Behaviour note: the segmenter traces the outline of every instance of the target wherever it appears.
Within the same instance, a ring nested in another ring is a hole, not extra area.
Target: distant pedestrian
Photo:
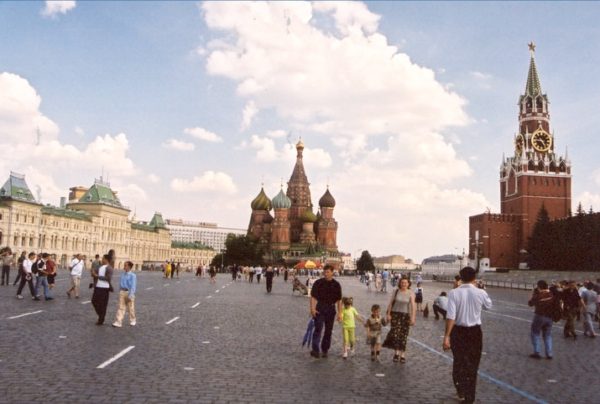
[[[4,285],[8,286],[9,284],[10,269],[14,264],[14,258],[11,250],[9,247],[5,247],[0,253],[0,261],[2,268],[1,281],[1,285],[4,286]]]
[[[122,323],[126,310],[128,311],[130,324],[132,326],[136,326],[135,303],[135,298],[137,282],[136,274],[132,272],[133,264],[131,261],[126,261],[124,265],[124,272],[121,276],[119,284],[119,297],[118,308],[115,320],[111,326],[119,328],[122,327]]]
[[[375,276],[375,290],[378,292],[380,292],[382,287],[382,275],[378,270]]]
[[[577,289],[576,281],[569,281],[566,288],[563,291],[561,296],[563,303],[563,308],[566,318],[563,333],[565,338],[573,337],[575,340],[577,337],[575,330],[575,319],[584,306],[584,304]]]
[[[49,289],[53,289],[55,285],[55,281],[57,272],[57,268],[55,259],[55,255],[50,255],[47,260],[46,263],[46,269],[48,285]]]
[[[22,277],[23,273],[23,263],[26,258],[27,258],[27,254],[26,251],[22,251],[21,255],[20,256],[17,261],[17,275],[14,282],[13,281],[13,286],[15,286],[19,281]]]
[[[50,290],[47,277],[49,273],[47,266],[50,261],[50,257],[48,253],[43,253],[40,258],[35,264],[35,268],[31,271],[37,274],[36,284],[35,285],[34,291],[35,296],[34,300],[39,300],[39,287],[42,286],[44,290],[44,296],[46,301],[53,300]]]
[[[475,400],[478,369],[481,357],[482,347],[481,312],[482,308],[490,309],[493,304],[486,291],[476,286],[476,270],[471,267],[466,267],[460,270],[461,285],[448,293],[448,307],[445,333],[443,343],[443,350],[451,349],[453,354],[453,381],[457,392],[458,398],[466,403],[473,403]]]
[[[287,284],[289,273],[289,272],[287,268],[285,268],[283,269],[284,273],[283,275],[284,279],[284,283],[285,281]]]
[[[271,293],[272,289],[274,274],[275,274],[274,269],[270,266],[268,266],[265,271],[266,288],[267,292],[267,293]]]
[[[210,282],[214,284],[215,282],[216,284],[216,270],[214,266],[210,266],[209,273],[210,278]]]
[[[419,281],[415,290],[415,297],[416,307],[417,311],[423,311],[422,302],[423,304],[423,293],[424,291],[421,283]]]
[[[96,283],[91,301],[98,317],[96,325],[103,325],[105,320],[106,311],[109,299],[109,293],[111,288],[111,281],[113,272],[113,268],[109,264],[110,260],[110,256],[107,254],[103,256],[102,265],[98,270],[98,278]]]
[[[260,265],[257,265],[255,268],[255,273],[257,281],[257,283],[260,283],[261,278],[263,269],[262,268]]]
[[[253,282],[255,271],[254,267],[250,267],[248,270],[248,277],[249,283],[253,283]]]
[[[598,294],[594,290],[594,286],[592,282],[587,282],[585,286],[586,288],[583,292],[581,296],[584,304],[584,335],[590,337],[595,338],[596,334],[593,327],[593,319],[597,311],[597,304]]]
[[[441,314],[444,320],[446,320],[448,300],[447,295],[447,293],[443,291],[440,294],[434,301],[433,305],[433,309],[436,321],[437,320],[439,320],[439,315]]]
[[[551,334],[553,323],[552,319],[558,297],[551,292],[546,281],[541,280],[537,282],[537,286],[534,290],[531,298],[528,303],[531,306],[535,307],[534,317],[531,326],[531,340],[534,352],[530,356],[531,358],[538,359],[542,358],[540,354],[541,351],[540,340],[542,334],[543,336],[546,358],[553,359],[552,344],[552,338]]]
[[[342,321],[342,306],[341,302],[342,296],[342,289],[340,283],[333,278],[333,267],[327,263],[324,268],[324,277],[316,281],[313,286],[310,293],[310,315],[315,319],[315,326],[313,334],[311,356],[315,358],[321,357],[326,359],[331,343],[331,337],[334,323],[336,316],[336,305],[338,314],[338,321]]]
[[[32,298],[35,298],[35,292],[33,284],[33,278],[32,269],[33,261],[37,255],[35,253],[31,252],[27,258],[23,262],[23,272],[17,292],[17,299],[23,299],[22,292],[23,288],[26,282],[28,284],[29,288]]]
[[[379,361],[379,357],[381,348],[382,338],[381,340],[382,327],[386,325],[387,323],[386,319],[381,317],[380,312],[380,305],[374,304],[371,308],[371,316],[367,320],[365,324],[367,331],[367,342],[371,348],[371,361]]]
[[[415,324],[416,314],[415,295],[410,289],[410,281],[406,278],[402,278],[398,286],[388,304],[386,312],[386,320],[391,323],[391,327],[382,346],[394,350],[393,362],[406,363],[405,354],[407,341],[410,327]]]
[[[383,271],[382,276],[382,286],[381,291],[383,292],[387,292],[387,285],[390,275],[389,271],[387,269]]]
[[[75,293],[75,298],[79,298],[80,290],[80,284],[83,271],[84,263],[82,259],[82,255],[78,253],[71,262],[70,266],[71,274],[70,272],[71,280],[71,285],[70,289],[66,293],[69,299],[71,297],[71,293]]]
[[[89,285],[89,289],[93,288],[95,284],[97,279],[98,269],[100,268],[101,264],[100,255],[96,254],[94,259],[91,264],[90,273],[91,273],[92,281]]]

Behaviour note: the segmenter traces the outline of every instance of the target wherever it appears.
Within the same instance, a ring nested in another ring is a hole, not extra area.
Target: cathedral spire
[[[530,62],[529,70],[526,84],[525,95],[534,97],[542,94],[541,86],[535,62],[535,43],[531,42],[528,45],[530,52],[531,57]]]

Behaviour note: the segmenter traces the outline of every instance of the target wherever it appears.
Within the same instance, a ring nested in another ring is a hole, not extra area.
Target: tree
[[[368,251],[369,250],[364,250],[366,251],[362,251],[361,257],[356,261],[357,271],[361,274],[363,274],[368,271],[373,271],[376,269],[375,268],[372,257]]]
[[[212,260],[211,265],[220,266],[222,261],[225,266],[234,264],[243,265],[254,265],[263,264],[263,258],[264,250],[257,241],[257,240],[250,236],[229,234],[225,242],[225,250],[222,257],[219,253]]]
[[[549,257],[552,246],[551,227],[548,212],[543,204],[538,214],[536,223],[529,241],[529,252],[528,263],[530,268],[535,269],[548,269]]]

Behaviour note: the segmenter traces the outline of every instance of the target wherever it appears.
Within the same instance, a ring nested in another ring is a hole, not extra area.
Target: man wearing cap
[[[477,375],[482,349],[481,308],[491,309],[493,303],[484,289],[477,286],[476,271],[471,267],[466,267],[460,270],[460,275],[462,284],[448,293],[448,302],[446,328],[443,343],[443,350],[451,349],[454,357],[453,366],[453,380],[459,400],[472,404],[475,400]]]

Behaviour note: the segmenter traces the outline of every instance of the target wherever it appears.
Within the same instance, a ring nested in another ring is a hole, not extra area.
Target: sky
[[[339,250],[356,255],[366,249],[376,256],[398,254],[419,261],[427,256],[468,251],[468,216],[499,209],[499,168],[502,156],[514,153],[513,138],[518,129],[517,100],[524,90],[530,58],[527,43],[536,42],[535,57],[543,91],[548,94],[555,150],[572,160],[572,203],[600,209],[600,161],[597,157],[600,95],[600,46],[600,4],[595,2],[256,2],[0,2],[0,179],[11,171],[25,174],[31,190],[45,203],[56,205],[72,186],[89,186],[102,175],[139,220],[149,220],[157,210],[165,217],[216,223],[224,227],[247,228],[251,202],[263,186],[272,199],[289,179],[295,162],[295,143],[301,138],[305,144],[304,161],[315,207],[328,186],[335,199]]]

